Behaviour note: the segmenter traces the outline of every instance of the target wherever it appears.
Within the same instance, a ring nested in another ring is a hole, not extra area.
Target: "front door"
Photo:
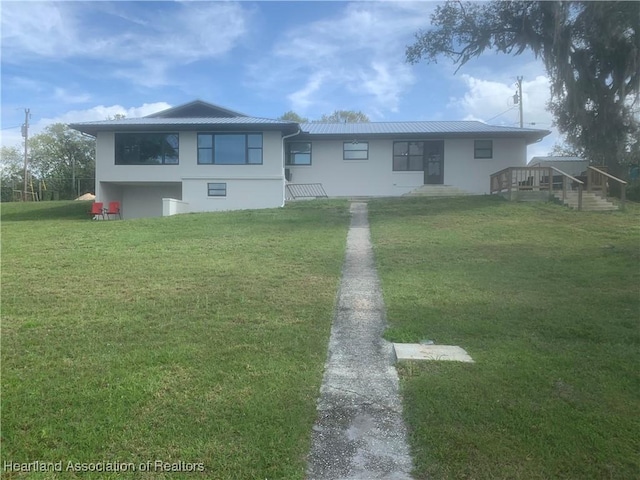
[[[424,143],[424,184],[436,185],[444,183],[444,141],[428,141]]]

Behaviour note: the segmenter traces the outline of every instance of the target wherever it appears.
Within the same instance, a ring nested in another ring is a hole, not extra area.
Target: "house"
[[[421,122],[382,122],[341,124],[309,123],[305,124],[253,117],[199,100],[141,118],[75,123],[70,127],[96,138],[96,199],[103,202],[120,201],[124,218],[170,215],[177,213],[276,207],[285,205],[285,183],[320,183],[329,196],[395,196],[405,194],[423,185],[452,185],[473,193],[489,193],[489,174],[510,166],[526,164],[526,147],[551,133],[545,130],[524,129],[494,126],[475,121]]]
[[[566,173],[575,177],[586,175],[586,172],[589,165],[589,161],[581,157],[569,156],[537,156],[532,158],[528,165],[532,167],[554,167]]]

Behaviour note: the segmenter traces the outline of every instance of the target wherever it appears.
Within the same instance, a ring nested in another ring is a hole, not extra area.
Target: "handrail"
[[[511,199],[514,192],[527,191],[548,192],[549,198],[554,197],[554,191],[562,191],[562,201],[565,202],[568,196],[567,192],[572,189],[569,185],[569,180],[573,182],[573,188],[577,187],[578,199],[578,210],[582,210],[582,202],[584,182],[554,167],[548,166],[526,166],[522,167],[508,167],[500,171],[490,175],[490,194],[501,194],[506,193]],[[556,188],[559,184],[554,181],[554,172],[559,173],[562,177],[562,181],[561,188]]]
[[[583,196],[583,190],[584,182],[572,176],[561,170],[551,166],[550,169],[559,173],[563,176],[562,197],[563,203],[567,197],[567,179],[570,179],[577,184],[578,188],[578,210],[580,211],[582,210]]]
[[[625,181],[609,174],[595,167],[590,166],[587,168],[597,172],[620,183],[625,185],[629,183]]]
[[[597,190],[601,190],[603,198],[607,199],[607,190],[608,186],[603,177],[608,178],[617,182],[621,185],[620,194],[620,208],[624,209],[626,197],[626,188],[627,182],[609,174],[593,166],[588,166],[588,191]],[[593,175],[594,171],[598,175]]]
[[[560,170],[555,167],[549,167],[552,169],[556,171],[566,177],[579,184],[584,185],[584,182],[574,177],[567,173]]]
[[[508,167],[496,172],[495,172],[489,176],[497,176],[505,172],[509,171],[509,170],[514,167]]]

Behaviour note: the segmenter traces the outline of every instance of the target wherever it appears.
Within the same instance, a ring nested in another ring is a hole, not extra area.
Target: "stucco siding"
[[[172,185],[120,185],[121,194],[121,206],[123,218],[129,219],[133,218],[152,217],[162,216],[163,210],[163,198],[171,198],[180,199],[182,195],[182,188],[181,184],[176,184]]]
[[[404,172],[392,170],[392,152],[394,140],[390,139],[369,140],[369,160],[343,160],[343,140],[312,140],[312,165],[285,166],[291,171],[291,183],[321,183],[329,196],[392,196],[404,194],[424,184],[424,171]],[[526,147],[524,139],[493,139],[493,159],[474,159],[474,139],[460,139],[445,139],[444,144],[444,184],[456,186],[474,193],[489,193],[489,175],[509,166],[525,165]]]
[[[189,212],[221,211],[225,210],[271,208],[284,206],[284,192],[283,181],[282,177],[262,178],[244,178],[218,176],[209,178],[183,178],[182,200],[188,204]],[[226,183],[226,196],[208,196],[208,183]]]
[[[161,216],[163,208],[162,198],[174,198],[188,203],[188,210],[192,212],[274,207],[284,205],[284,175],[281,132],[263,132],[263,163],[259,165],[198,165],[197,160],[197,131],[179,132],[179,165],[115,165],[115,132],[99,132],[96,141],[96,200],[104,202],[121,201],[124,218]],[[227,197],[208,197],[207,183],[222,183],[227,183]]]
[[[197,160],[197,131],[184,131],[179,133],[179,165],[115,165],[115,132],[99,132],[97,138],[96,176],[100,181],[113,182],[122,181],[135,182],[165,182],[178,181],[181,177],[215,176],[283,176],[282,163],[282,142],[280,132],[263,132],[263,165],[198,165]]]
[[[291,183],[321,183],[329,196],[393,196],[405,193],[423,184],[424,172],[392,172],[392,140],[369,140],[369,149],[368,160],[343,160],[343,140],[312,140],[312,165],[286,166],[292,173]]]
[[[524,139],[493,139],[493,159],[474,159],[474,139],[451,139],[445,140],[444,167],[444,184],[455,186],[473,193],[482,194],[488,194],[490,190],[490,175],[505,168],[512,166],[524,166],[526,162],[526,145]]]

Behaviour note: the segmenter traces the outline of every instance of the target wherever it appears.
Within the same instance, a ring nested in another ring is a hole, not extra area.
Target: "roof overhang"
[[[319,133],[302,132],[291,141],[308,140],[342,140],[346,141],[361,140],[385,139],[398,140],[431,140],[454,139],[484,139],[507,138],[522,138],[526,140],[527,145],[539,142],[552,132],[543,129],[538,131],[516,132],[420,132],[376,133],[333,133],[329,134]]]
[[[160,121],[162,119],[128,119],[99,122],[74,123],[69,125],[70,128],[95,137],[100,132],[114,132],[118,133],[139,132],[171,132],[188,131],[211,132],[247,132],[280,131],[285,135],[297,132],[299,127],[297,123],[287,122],[278,122],[254,121],[248,117],[237,117],[233,119],[224,118],[215,120],[236,120],[232,122],[224,122],[218,121],[214,122],[200,121],[192,122]]]

